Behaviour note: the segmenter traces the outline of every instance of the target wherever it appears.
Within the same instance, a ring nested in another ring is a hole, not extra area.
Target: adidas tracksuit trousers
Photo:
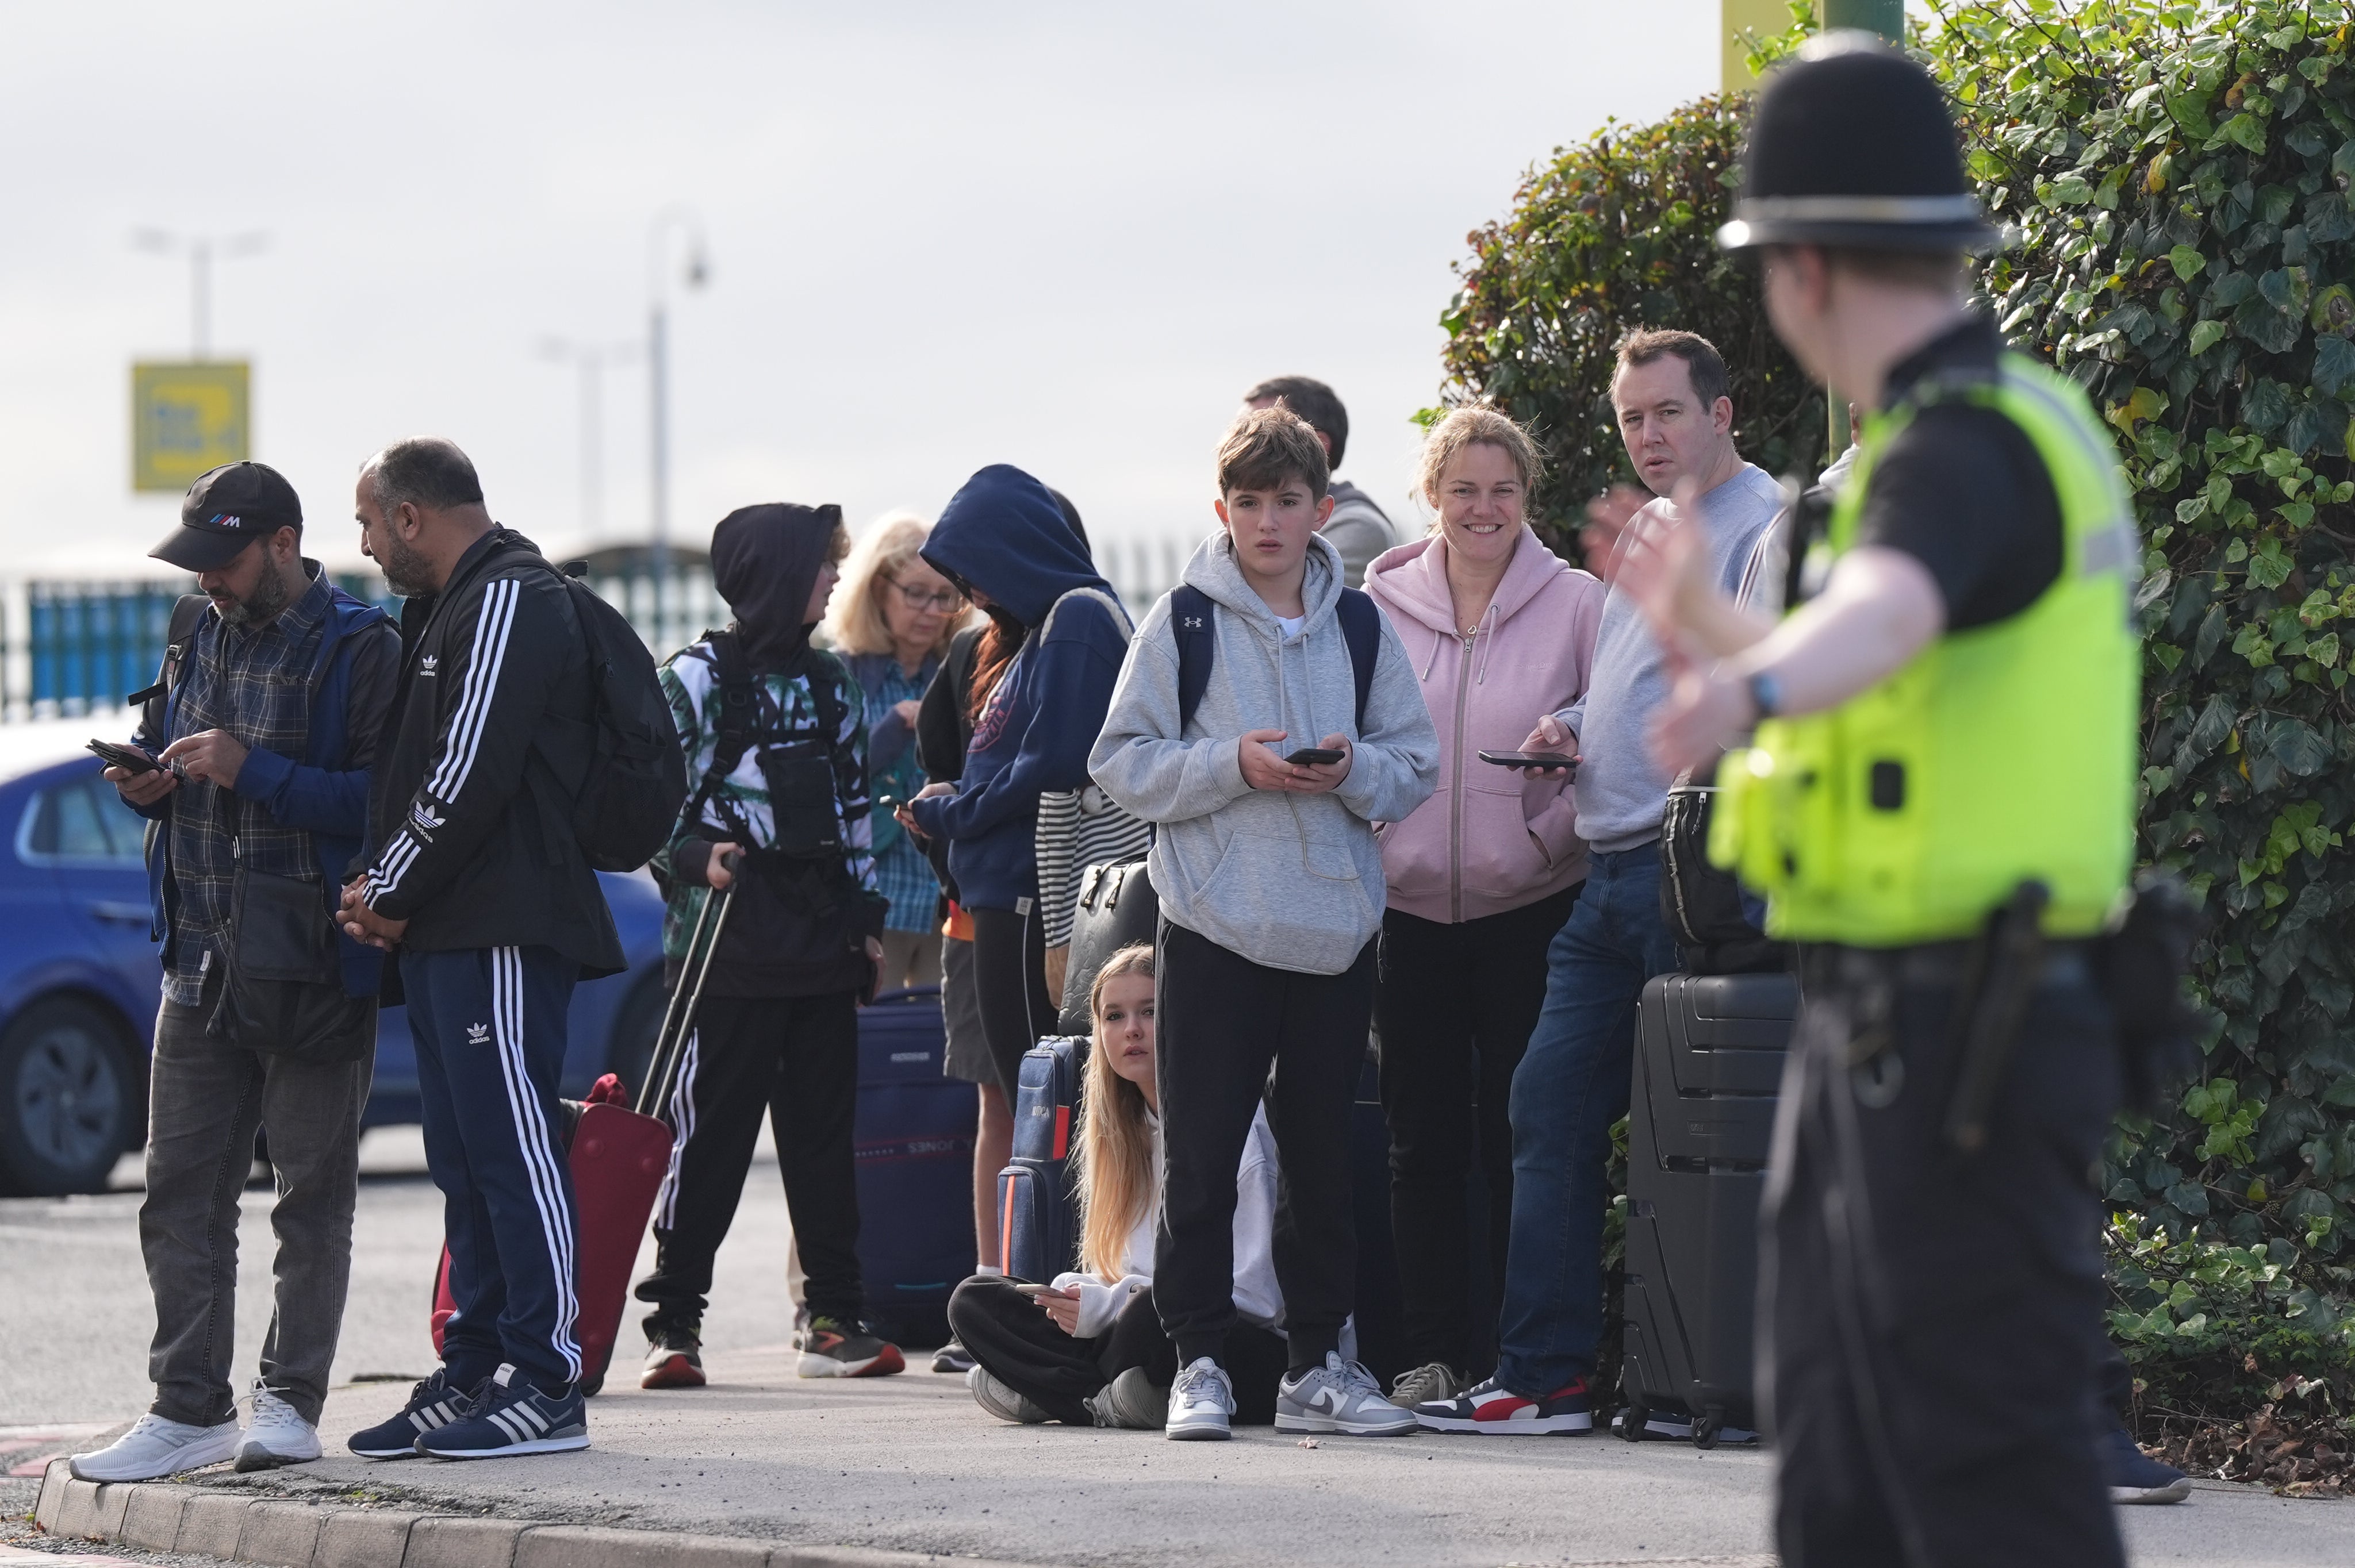
[[[541,1392],[559,1393],[582,1375],[576,1338],[576,1217],[568,1160],[559,1139],[558,1080],[566,1053],[568,1010],[579,966],[544,947],[403,952],[400,969],[417,1064],[426,1156],[435,1183],[444,1194],[451,1288],[456,1309],[444,1329],[443,1362],[453,1383],[467,1388],[509,1361]]]

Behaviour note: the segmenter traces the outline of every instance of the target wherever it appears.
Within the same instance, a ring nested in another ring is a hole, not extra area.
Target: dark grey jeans
[[[158,1319],[149,1362],[158,1416],[201,1425],[218,1425],[235,1414],[232,1383],[239,1200],[250,1171],[257,1127],[265,1127],[276,1180],[273,1313],[259,1366],[264,1382],[307,1421],[316,1424],[324,1401],[348,1287],[360,1119],[372,1075],[375,1017],[368,1014],[368,1047],[357,1062],[323,1066],[216,1044],[204,1032],[217,995],[217,979],[198,1006],[163,1002],[155,1031],[141,1241]]]

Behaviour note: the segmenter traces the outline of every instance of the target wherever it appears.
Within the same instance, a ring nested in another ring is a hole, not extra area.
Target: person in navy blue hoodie
[[[1060,1009],[1046,983],[1033,829],[1040,793],[1087,786],[1087,758],[1103,721],[1130,636],[1130,620],[1047,485],[1011,465],[992,465],[975,474],[949,503],[920,554],[992,618],[975,660],[971,702],[975,726],[959,780],[930,785],[900,812],[912,830],[948,844],[949,867],[975,925],[975,966],[983,1027],[1007,1103],[1015,1099],[1021,1056],[1051,1027]]]
[[[104,1482],[145,1479],[231,1458],[242,1471],[319,1458],[316,1430],[347,1292],[361,1113],[369,1086],[381,957],[335,928],[340,878],[362,845],[371,772],[395,693],[400,641],[386,614],[340,590],[302,552],[302,511],[294,491],[273,469],[244,461],[208,472],[187,493],[179,526],[152,554],[195,574],[203,592],[183,598],[171,618],[163,678],[146,693],[134,744],[165,768],[105,770],[129,805],[155,824],[146,847],[164,991],[154,1037],[146,1184],[139,1232],[157,1317],[149,1365],[156,1393],[151,1411],[111,1448],[73,1457],[75,1475]],[[277,1187],[270,1220],[277,1243],[271,1321],[242,1430],[231,1382],[238,1216],[260,1123],[266,1122]],[[260,968],[282,977],[254,984],[243,976]]]

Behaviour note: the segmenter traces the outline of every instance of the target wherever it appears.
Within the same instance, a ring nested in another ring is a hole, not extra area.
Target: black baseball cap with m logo
[[[299,498],[289,482],[275,470],[259,462],[240,461],[216,468],[196,480],[184,499],[179,526],[148,554],[184,569],[200,573],[223,568],[255,540],[268,538],[282,526],[301,527],[303,520]]]

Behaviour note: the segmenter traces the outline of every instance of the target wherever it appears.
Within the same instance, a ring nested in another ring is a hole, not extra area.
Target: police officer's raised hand
[[[136,772],[111,765],[102,770],[102,777],[116,787],[123,799],[133,806],[144,807],[158,802],[178,787],[178,779],[172,771],[161,768]]]
[[[1580,535],[1590,571],[1607,581],[1615,579],[1621,556],[1636,547],[1649,530],[1642,511],[1655,499],[1648,492],[1622,482],[1588,503],[1587,524]]]
[[[1656,721],[1651,738],[1655,758],[1671,777],[1715,759],[1758,715],[1746,684],[1720,672],[1709,652],[1689,634],[1680,634],[1664,645],[1673,682],[1670,696]]]
[[[228,732],[217,728],[207,730],[175,742],[162,753],[162,761],[176,765],[190,779],[213,783],[224,789],[233,789],[250,749]]]

